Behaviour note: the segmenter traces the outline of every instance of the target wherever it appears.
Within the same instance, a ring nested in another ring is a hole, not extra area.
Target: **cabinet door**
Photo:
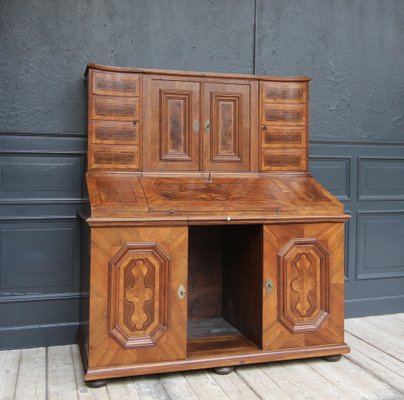
[[[251,95],[251,87],[250,83],[240,84],[204,83],[204,104],[203,127],[204,145],[203,158],[203,169],[207,171],[248,171],[250,168],[250,141],[251,119],[251,107],[250,103]]]
[[[91,235],[90,315],[89,320],[89,351],[88,362],[90,368],[97,367],[182,359],[186,358],[186,337],[187,301],[185,296],[187,277],[187,251],[188,235],[186,227],[165,227],[161,228],[151,227],[123,227],[121,228],[92,228]]]
[[[264,281],[263,296],[264,300],[263,325],[263,349],[274,350],[292,348],[296,348],[343,343],[344,336],[344,223],[319,223],[317,224],[296,224],[270,225],[264,226]]]
[[[145,112],[150,114],[146,117],[148,127],[145,131],[145,151],[150,151],[150,165],[145,165],[146,169],[164,171],[183,170],[200,170],[199,160],[200,140],[199,130],[200,120],[200,84],[196,82],[188,82],[152,77],[150,81],[149,97],[150,107],[147,103]]]

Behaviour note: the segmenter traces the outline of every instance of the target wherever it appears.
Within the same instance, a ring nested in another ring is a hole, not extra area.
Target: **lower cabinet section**
[[[343,335],[344,266],[343,257],[343,223],[287,223],[289,224],[158,227],[91,227],[90,293],[88,327],[83,320],[80,341],[87,380],[161,372],[233,365],[296,358],[335,355],[348,352]]]

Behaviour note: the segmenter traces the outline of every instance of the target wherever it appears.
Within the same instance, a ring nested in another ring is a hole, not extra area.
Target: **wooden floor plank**
[[[81,400],[109,400],[109,398],[106,387],[103,387],[95,389],[87,387],[84,381],[83,376],[82,362],[81,361],[80,352],[77,345],[73,345],[71,349],[72,351],[73,362],[78,399]]]
[[[404,395],[404,364],[391,356],[348,333],[346,333],[346,340],[349,344],[351,348],[351,353],[346,355],[345,357],[353,362],[363,369],[367,371],[388,384]]]
[[[303,399],[322,400],[322,398],[311,388],[306,385],[304,381],[304,377],[294,375],[290,372],[288,370],[282,363],[274,363],[266,365],[259,367],[280,387],[281,387],[287,396],[292,399]]]
[[[141,400],[140,396],[135,387],[134,383],[133,378],[124,378],[122,379],[113,379],[108,382],[106,387],[108,395],[110,400]]]
[[[77,400],[78,398],[75,377],[71,345],[69,346],[59,346],[49,347],[47,351],[47,398],[54,400]]]
[[[134,385],[141,400],[169,400],[170,398],[157,375],[151,375],[147,376],[140,376],[133,379]]]
[[[213,379],[210,373],[205,370],[200,371],[195,371],[183,373],[185,378],[192,388],[194,392],[200,400],[225,400],[229,399],[217,382]]]
[[[404,313],[398,313],[394,314],[388,314],[387,316],[392,319],[396,319],[399,320],[404,321]]]
[[[40,347],[42,348],[23,349],[21,353],[20,363],[16,387],[15,400],[46,400],[46,347]]]
[[[277,385],[275,381],[258,366],[245,366],[242,368],[238,368],[237,373],[260,398],[265,399],[269,398],[278,399],[290,399],[290,398],[287,392],[287,388],[282,388]]]
[[[399,398],[400,394],[396,390],[385,383],[379,380],[369,373],[347,359],[343,357],[339,362],[334,363],[323,360],[315,359],[305,361],[310,367],[314,369],[326,379],[339,387],[349,399],[395,399]]]
[[[355,319],[349,319],[345,321],[345,329],[350,333],[382,350],[401,361],[404,361],[404,343],[402,343],[393,335],[389,333],[369,322],[364,318],[359,318]]]
[[[376,326],[381,328],[386,331],[398,338],[401,338],[402,343],[404,340],[404,321],[398,320],[394,320],[391,318],[384,318],[387,316],[383,316],[377,317],[374,316],[366,318],[366,321],[371,323]]]
[[[17,379],[21,354],[21,350],[9,350],[5,351],[0,351],[0,387],[1,399],[6,400],[13,400],[15,395]]]
[[[219,375],[214,372],[210,372],[211,377],[216,381],[223,391],[228,398],[236,400],[255,400],[259,398],[251,388],[247,384],[237,373],[233,372],[227,375]]]
[[[303,381],[305,386],[307,386],[306,391],[308,393],[314,393],[322,399],[345,400],[347,396],[335,385],[326,379],[305,363],[300,360],[288,361],[282,363],[282,364],[294,378],[289,381],[289,384],[294,384],[295,380]]]
[[[105,388],[93,389],[89,388],[84,384],[82,366],[77,345],[6,351],[0,352],[0,400],[20,399],[81,400],[97,399],[102,400],[224,400],[291,399],[295,400],[350,399],[379,399],[388,400],[404,399],[404,313],[399,314],[350,319],[346,320],[346,341],[351,346],[352,352],[346,355],[338,363],[330,363],[320,359],[289,361],[238,367],[231,374],[222,376],[207,370],[111,380]]]
[[[164,388],[170,399],[183,400],[198,400],[198,397],[182,373],[174,373],[170,374],[164,374],[160,376],[160,381]]]

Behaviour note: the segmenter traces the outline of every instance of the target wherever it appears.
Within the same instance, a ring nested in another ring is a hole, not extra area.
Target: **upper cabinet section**
[[[255,76],[148,70],[109,67],[97,65],[88,65],[89,152],[88,169],[98,171],[163,171],[192,172],[198,171],[215,172],[277,172],[282,171],[307,172],[308,78],[275,78]]]

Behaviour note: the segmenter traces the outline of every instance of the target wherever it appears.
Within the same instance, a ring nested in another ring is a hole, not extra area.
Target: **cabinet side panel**
[[[81,294],[80,303],[80,321],[79,334],[81,342],[85,345],[84,351],[88,351],[89,325],[89,298],[90,276],[90,228],[84,220],[80,220],[80,290]]]
[[[243,226],[236,226],[226,227],[224,233],[224,252],[223,293],[223,316],[229,322],[250,340],[260,347],[262,346],[262,298],[260,289],[262,286],[262,226],[254,225],[247,225]]]

